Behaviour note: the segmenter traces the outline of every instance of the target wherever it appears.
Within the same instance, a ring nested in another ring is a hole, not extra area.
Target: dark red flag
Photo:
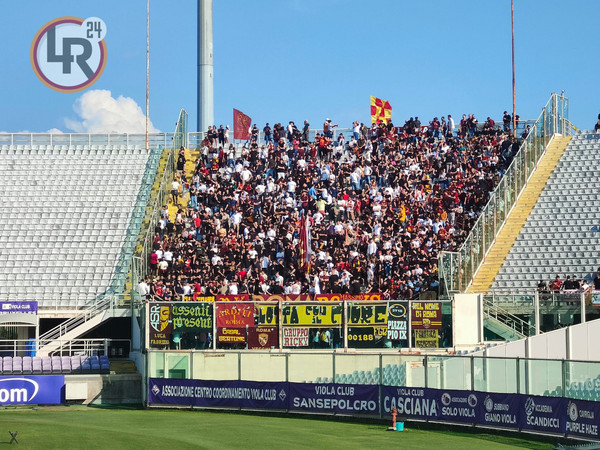
[[[236,109],[233,109],[234,136],[234,139],[239,140],[249,140],[250,136],[251,118],[240,111]]]

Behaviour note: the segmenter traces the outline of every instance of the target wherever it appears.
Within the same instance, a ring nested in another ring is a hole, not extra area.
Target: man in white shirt
[[[252,173],[246,168],[245,168],[240,172],[240,176],[241,178],[243,183],[246,184],[252,179]]]
[[[372,238],[367,248],[367,254],[368,256],[375,255],[377,252],[377,245],[373,239]]]
[[[138,288],[138,292],[142,300],[147,300],[149,297],[151,291],[148,283],[148,279],[144,279],[139,283]]]

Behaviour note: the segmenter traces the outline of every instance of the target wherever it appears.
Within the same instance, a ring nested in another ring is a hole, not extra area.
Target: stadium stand
[[[493,128],[478,132],[476,124],[461,123],[457,135],[434,136],[410,119],[403,127],[383,126],[362,129],[358,139],[333,141],[317,133],[314,142],[305,142],[298,130],[282,131],[269,146],[255,144],[243,149],[241,157],[227,148],[219,152],[217,139],[205,139],[197,154],[184,151],[179,168],[182,177],[174,185],[176,210],[166,208],[163,218],[155,230],[154,251],[150,258],[150,279],[142,283],[140,291],[156,300],[176,300],[192,294],[335,293],[382,292],[396,298],[412,298],[424,291],[436,289],[438,251],[455,249],[465,237],[518,147],[507,134]],[[299,271],[297,246],[301,213],[308,214],[311,225],[313,256],[310,284]]]
[[[567,276],[574,276],[590,284],[600,262],[600,200],[597,193],[600,184],[597,180],[599,172],[595,165],[600,149],[600,134],[583,132],[574,136],[567,147],[522,229],[492,285],[493,291],[528,292],[536,292],[539,280],[552,281],[558,273],[563,282]]]
[[[72,356],[54,356],[34,357],[6,356],[1,358],[0,367],[0,375],[14,375],[21,374],[25,375],[36,374],[46,375],[55,374],[76,374],[83,373],[96,374],[109,373],[110,369],[108,356],[104,355],[100,356],[85,356],[76,355]]]
[[[81,308],[92,304],[98,296],[113,287],[128,232],[132,224],[132,219],[144,175],[151,172],[149,154],[139,147],[123,145],[31,145],[3,145],[0,151],[0,195],[3,199],[3,219],[0,223],[0,300],[36,300],[41,308]]]

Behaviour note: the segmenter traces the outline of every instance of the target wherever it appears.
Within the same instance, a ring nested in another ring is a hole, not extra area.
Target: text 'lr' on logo
[[[101,75],[106,65],[107,53],[105,38],[107,32],[105,22],[96,17],[85,19],[74,17],[60,17],[45,24],[37,33],[32,43],[30,55],[33,69],[37,76],[46,86],[61,92],[78,92],[87,88],[96,82]]]

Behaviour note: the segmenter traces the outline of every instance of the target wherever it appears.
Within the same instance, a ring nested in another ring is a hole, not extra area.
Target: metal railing
[[[39,336],[40,345],[45,345],[60,338],[80,325],[85,323],[100,313],[109,309],[129,309],[131,306],[131,300],[127,298],[124,294],[107,293],[100,299],[92,304],[92,305],[75,316],[58,325]]]
[[[553,94],[549,100],[500,181],[492,193],[488,202],[481,212],[478,219],[465,240],[457,251],[444,251],[440,253],[439,266],[440,284],[443,296],[448,296],[453,293],[465,291],[471,283],[475,274],[483,262],[495,239],[536,167],[552,137],[557,134],[571,135],[574,129],[568,120],[568,99],[561,95]]]
[[[536,334],[536,327],[532,325],[505,309],[492,302],[484,299],[483,305],[484,311],[484,318],[491,318],[499,322],[512,330],[518,337],[522,338],[534,335]]]
[[[0,133],[0,150],[5,150],[9,148],[13,148],[18,150],[28,146],[44,145],[51,146],[65,146],[69,147],[78,146],[106,145],[107,146],[126,146],[129,148],[145,149],[145,134],[123,134],[113,133],[103,134],[81,133],[60,133],[56,134],[42,133]],[[174,133],[153,133],[149,135],[149,148],[168,148],[172,146],[172,142],[174,137]]]
[[[50,352],[48,356],[98,355],[117,356],[117,357],[126,356],[131,352],[131,340],[127,339],[118,339],[94,338],[91,339],[55,340],[56,348]],[[27,340],[23,339],[19,340],[0,340],[0,356],[36,356],[37,352],[40,348],[34,338]]]

